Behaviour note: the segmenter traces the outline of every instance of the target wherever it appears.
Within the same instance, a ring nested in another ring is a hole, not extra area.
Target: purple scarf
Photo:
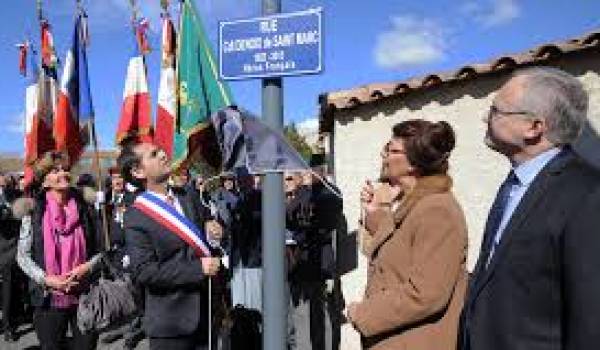
[[[45,271],[47,275],[56,276],[64,276],[76,267],[86,261],[86,245],[84,232],[79,219],[77,204],[74,198],[69,199],[66,206],[62,207],[50,192],[46,192],[46,207],[43,218],[43,233],[44,251]],[[52,291],[52,306],[59,308],[68,308],[72,306],[77,305],[78,297],[72,294],[67,294],[57,291]]]

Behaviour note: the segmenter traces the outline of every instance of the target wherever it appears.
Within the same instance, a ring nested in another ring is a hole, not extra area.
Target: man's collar
[[[539,172],[555,157],[562,151],[562,147],[554,147],[550,149],[543,152],[523,163],[522,163],[512,169],[522,185],[527,185],[531,183]]]

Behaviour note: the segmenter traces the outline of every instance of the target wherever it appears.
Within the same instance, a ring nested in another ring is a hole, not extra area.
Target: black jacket
[[[21,195],[19,191],[7,189],[0,197],[0,269],[15,261],[18,240],[20,227],[20,220],[14,217],[12,207],[15,200]]]
[[[302,281],[307,280],[322,281],[326,279],[333,278],[335,266],[333,250],[333,231],[338,227],[342,212],[342,201],[327,188],[319,182],[309,187],[300,186],[295,196],[286,206],[286,228],[292,232],[300,250],[297,265],[289,278]]]
[[[483,350],[582,350],[597,349],[600,345],[600,214],[600,174],[587,165],[567,149],[555,158],[538,174],[521,200],[505,230],[500,244],[487,268],[485,266],[489,252],[488,242],[495,234],[486,232],[481,253],[470,282],[461,320],[459,343],[460,349]]]
[[[242,190],[238,195],[238,199],[231,213],[232,220],[229,240],[226,248],[230,255],[232,268],[236,266],[241,262],[242,266],[248,268],[262,268],[262,196],[261,191],[254,189]]]
[[[202,271],[201,262],[194,254],[192,248],[175,234],[139,210],[134,206],[130,206],[125,213],[124,224],[127,250],[130,256],[132,276],[145,290],[145,303],[144,324],[147,335],[151,337],[175,337],[189,335],[198,330],[205,330],[207,323],[207,281]],[[188,193],[182,191],[176,194],[186,216],[202,229],[205,219],[197,209]]]

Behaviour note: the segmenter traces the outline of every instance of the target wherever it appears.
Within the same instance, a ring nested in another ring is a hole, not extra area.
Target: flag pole
[[[107,205],[103,190],[104,188],[104,181],[102,175],[102,169],[100,159],[99,150],[95,125],[95,118],[93,114],[91,117],[91,131],[90,129],[94,158],[94,166],[98,180],[97,185],[97,189],[98,193],[103,193],[102,200],[99,204],[99,208],[101,213],[102,227],[104,239],[105,249],[107,252],[110,248],[110,234],[108,228],[108,220]],[[83,12],[83,8],[81,0],[76,0],[77,12],[77,16],[82,16]],[[87,38],[84,38],[82,45],[87,46]],[[80,27],[82,24],[80,21]],[[80,36],[82,33],[78,33]]]
[[[91,127],[91,136],[94,155],[94,161],[97,174],[98,178],[98,186],[97,191],[103,193],[104,183],[102,176],[101,166],[98,145],[96,132],[95,127],[95,122],[96,121],[92,120]],[[103,194],[102,198],[102,202],[100,204],[100,208],[101,212],[103,233],[104,233],[105,249],[108,251],[110,248],[110,235],[108,230],[107,205],[105,196]]]
[[[139,10],[137,6],[136,0],[129,0],[129,2],[132,12],[132,22],[134,33],[135,35],[135,23],[138,17],[139,11]]]
[[[42,4],[42,0],[36,0],[36,8],[38,20],[40,23],[43,19]]]
[[[285,231],[285,212],[282,173],[266,173],[264,179],[262,198],[262,223],[263,293],[262,297],[263,303],[263,350],[276,350],[285,349],[286,345],[288,302],[285,285],[286,281],[285,267],[285,238],[281,233]],[[282,77],[262,79],[262,113],[266,125],[276,130],[282,130],[283,120],[283,88]],[[266,16],[281,13],[281,0],[262,0],[262,13]]]
[[[161,8],[166,12],[168,11],[169,1],[170,0],[160,0]]]
[[[208,283],[208,336],[208,349],[210,350],[214,349],[212,347],[212,276],[209,276]]]

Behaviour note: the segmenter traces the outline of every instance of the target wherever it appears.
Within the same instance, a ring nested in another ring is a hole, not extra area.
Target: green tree
[[[300,135],[298,132],[296,125],[293,122],[288,125],[284,127],[284,134],[291,146],[295,148],[302,157],[308,162],[312,153],[312,148],[307,142],[304,136]]]

